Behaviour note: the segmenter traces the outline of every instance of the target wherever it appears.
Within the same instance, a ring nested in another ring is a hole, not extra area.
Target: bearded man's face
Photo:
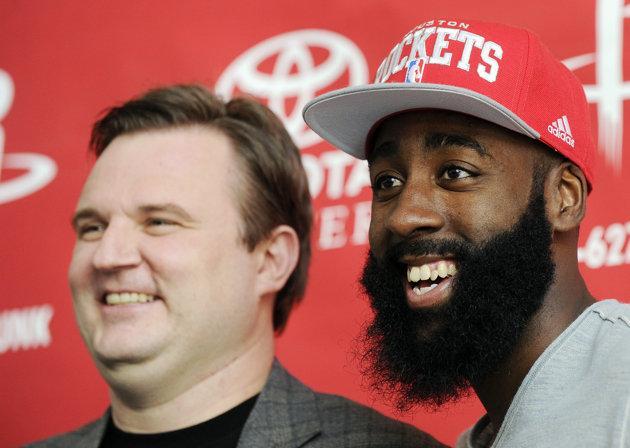
[[[512,352],[527,324],[540,308],[554,276],[554,266],[551,253],[552,231],[546,216],[542,174],[532,181],[533,165],[527,164],[528,148],[517,148],[521,141],[493,125],[459,114],[432,111],[406,114],[385,123],[375,137],[375,152],[369,159],[374,198],[370,234],[371,247],[361,280],[376,316],[366,331],[366,355],[374,387],[395,396],[401,409],[419,403],[435,407],[457,398],[472,385],[480,382]]]

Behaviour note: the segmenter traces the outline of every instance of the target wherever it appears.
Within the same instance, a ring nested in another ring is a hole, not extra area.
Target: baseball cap
[[[572,72],[559,61],[534,33],[525,29],[494,23],[448,19],[436,19],[420,24],[402,37],[380,64],[373,83],[345,88],[324,94],[310,101],[303,110],[304,121],[321,137],[354,157],[365,159],[370,131],[385,118],[406,111],[421,109],[440,109],[458,112],[480,118],[544,143],[573,162],[584,172],[590,188],[593,180],[592,168],[594,153],[588,106],[582,85]]]

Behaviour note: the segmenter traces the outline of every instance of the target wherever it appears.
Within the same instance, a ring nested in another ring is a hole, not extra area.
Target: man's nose
[[[438,192],[431,185],[431,181],[425,180],[426,181],[408,182],[398,196],[386,220],[386,225],[389,231],[400,238],[405,238],[413,236],[415,234],[431,234],[437,232],[445,226],[445,218],[442,212],[441,199]]]
[[[120,223],[110,223],[103,233],[102,237],[98,242],[98,246],[93,256],[93,264],[96,269],[106,271],[112,271],[137,266],[141,261],[141,257],[135,232],[131,226]]]

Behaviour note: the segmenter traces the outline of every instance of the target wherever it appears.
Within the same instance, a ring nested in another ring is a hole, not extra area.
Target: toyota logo
[[[321,141],[320,137],[307,127],[302,118],[301,112],[306,103],[323,91],[335,87],[345,87],[346,85],[335,85],[344,80],[347,72],[347,85],[364,84],[368,79],[368,70],[366,61],[360,49],[348,38],[332,31],[312,29],[284,33],[262,41],[239,56],[227,67],[218,80],[215,87],[216,92],[225,98],[229,98],[239,91],[249,94],[266,101],[271,110],[278,115],[299,147],[304,149]],[[272,61],[271,70],[263,70],[261,64]],[[320,54],[323,48],[325,55]]]

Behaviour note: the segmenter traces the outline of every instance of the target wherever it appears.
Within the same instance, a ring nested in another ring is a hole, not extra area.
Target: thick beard
[[[363,373],[370,377],[372,388],[394,402],[401,412],[419,404],[434,409],[466,394],[471,386],[481,381],[512,353],[526,326],[541,306],[555,273],[551,251],[552,235],[551,226],[545,214],[545,201],[542,187],[535,182],[527,209],[516,225],[478,246],[466,241],[416,239],[399,243],[388,250],[383,260],[379,260],[370,252],[360,281],[374,311],[374,319],[366,329],[364,337]],[[447,303],[432,309],[412,311],[407,304],[404,287],[406,268],[397,261],[403,255],[448,254],[453,254],[458,264],[458,272],[454,280],[451,298]]]

